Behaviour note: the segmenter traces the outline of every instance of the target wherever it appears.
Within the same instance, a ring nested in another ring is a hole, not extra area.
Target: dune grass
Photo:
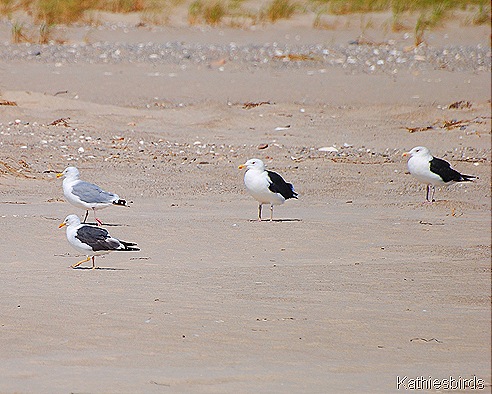
[[[61,1],[47,0],[38,0],[37,2],[31,10],[35,18],[38,23],[44,23],[49,25],[56,24],[71,24],[80,21],[83,17],[86,10],[93,8],[96,4],[96,0],[65,0]]]
[[[228,6],[226,2],[222,1],[214,1],[194,0],[190,5],[188,11],[188,22],[192,25],[203,23],[214,26],[218,25],[226,15]]]
[[[337,28],[338,22],[327,23],[321,18],[325,14],[335,15],[362,14],[377,12],[391,12],[392,17],[390,24],[393,32],[411,28],[404,25],[404,15],[412,14],[417,16],[414,28],[416,46],[422,42],[425,32],[443,23],[453,10],[467,10],[472,15],[466,23],[473,24],[490,24],[491,14],[490,0],[276,0],[266,0],[257,7],[258,3],[248,4],[248,0],[0,0],[0,14],[12,19],[15,12],[22,11],[31,17],[34,24],[39,27],[40,42],[48,42],[53,26],[60,24],[93,23],[93,16],[98,11],[120,13],[139,12],[142,22],[158,24],[166,22],[174,7],[181,5],[187,8],[189,25],[203,24],[215,26],[222,25],[237,27],[260,23],[274,23],[279,20],[292,18],[296,13],[309,12],[314,14],[313,27],[321,29]],[[18,42],[29,40],[26,26],[13,21],[12,28],[12,40]]]
[[[296,11],[296,4],[288,0],[274,0],[267,5],[265,9],[261,15],[262,20],[266,19],[266,20],[271,22],[275,22],[280,19],[288,19],[292,17]]]
[[[380,12],[382,11],[405,12],[417,12],[438,7],[449,9],[466,9],[471,6],[480,6],[485,7],[490,4],[490,0],[310,0],[311,4],[326,5],[330,14],[340,15],[354,13]]]
[[[176,5],[186,3],[193,23],[199,20],[204,23],[217,24],[227,16],[243,14],[251,16],[246,7],[248,2],[243,0],[98,0],[0,0],[0,14],[10,15],[17,10],[23,10],[35,16],[37,20],[48,23],[67,24],[83,21],[84,13],[90,10],[99,10],[118,13],[139,12],[159,12]],[[265,20],[273,22],[279,19],[292,17],[296,11],[301,9],[322,10],[326,13],[337,15],[374,12],[391,11],[396,15],[406,12],[416,12],[420,13],[439,8],[445,11],[457,9],[469,9],[474,6],[477,10],[473,23],[490,23],[490,0],[484,0],[317,0],[269,0],[264,2],[256,17],[257,20]]]
[[[323,14],[341,15],[354,14],[361,14],[379,12],[391,12],[392,17],[389,24],[392,31],[399,31],[411,28],[406,26],[404,22],[404,15],[412,14],[417,16],[415,24],[413,28],[415,40],[414,43],[417,46],[424,42],[424,36],[425,32],[442,25],[451,16],[453,11],[457,10],[474,11],[473,15],[467,23],[477,25],[491,23],[491,8],[489,0],[373,0],[310,0],[311,3],[317,11],[317,16],[313,23],[313,27],[318,28],[327,28],[321,18]]]
[[[14,22],[11,27],[12,41],[13,43],[17,43],[30,42],[30,37],[29,37],[25,27],[22,23],[18,22]]]
[[[486,3],[488,4],[479,4],[477,9],[470,22],[474,25],[480,25],[488,23],[490,24],[491,22],[491,7],[490,3]]]
[[[53,26],[46,23],[42,23],[39,27],[39,43],[42,44],[46,44],[50,42],[52,36],[52,32]]]

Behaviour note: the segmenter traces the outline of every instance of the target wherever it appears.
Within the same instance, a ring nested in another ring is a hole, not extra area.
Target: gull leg
[[[274,221],[273,220],[273,205],[270,205],[270,222]]]
[[[91,258],[89,255],[86,259],[79,262],[73,265],[71,265],[71,268],[75,268],[84,263],[90,260]]]
[[[261,215],[262,209],[262,204],[260,203],[258,207],[258,221],[262,222],[260,221],[262,221]]]
[[[433,204],[431,203],[435,202],[434,197],[435,190],[435,186],[431,185],[432,184],[427,184],[426,187],[426,201],[424,201],[424,204],[428,203]]]
[[[95,266],[95,256],[92,256],[92,268],[93,270],[99,268]]]
[[[427,184],[426,187],[426,199],[424,202],[424,204],[430,203],[430,204],[434,201],[432,197],[433,197],[433,193],[435,189],[433,188],[435,187],[430,184]]]
[[[89,212],[87,209],[86,212],[83,222],[84,223],[86,223],[87,215],[88,217]]]
[[[96,212],[95,208],[92,208],[94,215],[95,220],[98,226],[102,226],[103,225],[102,221],[97,218],[96,216]]]

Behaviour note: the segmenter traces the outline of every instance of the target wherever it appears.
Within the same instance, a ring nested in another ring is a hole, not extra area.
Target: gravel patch
[[[295,46],[273,43],[258,45],[238,45],[232,42],[227,45],[205,44],[190,44],[179,42],[168,42],[164,43],[144,42],[135,44],[108,42],[82,43],[58,45],[20,44],[15,45],[6,43],[0,46],[0,58],[4,61],[21,61],[68,64],[80,63],[87,64],[109,64],[136,63],[176,65],[184,68],[215,64],[219,69],[225,64],[234,66],[241,69],[271,69],[306,68],[314,72],[324,73],[330,68],[340,68],[352,73],[396,73],[404,71],[446,70],[456,72],[491,72],[491,50],[482,46],[450,46],[439,48],[423,45],[416,47],[405,47],[393,41],[378,45],[362,44],[355,41],[349,44],[331,46],[323,44],[301,45]]]

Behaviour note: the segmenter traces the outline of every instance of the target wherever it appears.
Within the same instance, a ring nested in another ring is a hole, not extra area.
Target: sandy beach
[[[0,349],[0,393],[160,393],[165,392],[238,393],[383,393],[398,392],[398,378],[477,379],[484,383],[481,392],[491,392],[491,177],[490,26],[463,26],[453,20],[426,35],[426,44],[415,49],[409,32],[364,31],[364,43],[356,20],[335,30],[314,30],[302,17],[252,29],[173,26],[139,27],[131,16],[107,16],[107,23],[91,30],[83,26],[66,28],[64,45],[10,44],[8,21],[0,23],[0,120]],[[131,207],[110,207],[97,213],[112,236],[139,244],[141,252],[115,253],[96,258],[98,270],[89,270],[90,262],[71,270],[70,265],[82,260],[58,226],[68,214],[85,214],[65,201],[60,180],[54,176],[70,164],[80,169],[81,177],[125,198]],[[256,222],[257,202],[246,192],[238,165],[255,156],[294,185],[300,197],[275,208],[275,222]],[[402,153],[422,144],[462,173],[479,176],[478,181],[437,188],[435,204],[423,204],[426,190],[408,172]]]

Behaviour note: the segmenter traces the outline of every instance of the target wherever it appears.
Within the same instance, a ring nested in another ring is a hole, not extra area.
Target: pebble
[[[330,147],[322,147],[318,149],[318,151],[325,152],[338,152],[338,149],[332,146]]]
[[[491,70],[491,55],[489,47],[480,45],[472,46],[459,45],[442,47],[422,46],[410,49],[404,46],[404,42],[389,41],[376,48],[370,45],[358,44],[348,44],[330,45],[325,43],[299,44],[292,42],[287,44],[273,43],[239,45],[235,43],[216,44],[188,43],[179,41],[159,43],[153,42],[129,43],[104,41],[90,44],[72,44],[52,45],[30,44],[13,44],[6,42],[0,45],[0,59],[4,61],[29,61],[39,63],[52,64],[56,67],[77,63],[104,64],[134,64],[139,63],[176,65],[184,69],[191,65],[198,66],[207,66],[218,59],[233,59],[234,65],[245,67],[283,69],[291,68],[298,69],[312,66],[310,61],[283,61],[277,58],[290,54],[315,57],[323,73],[329,68],[343,68],[355,73],[395,73],[404,69],[421,71],[438,69],[445,65],[449,69],[455,71],[481,71],[486,72]],[[223,71],[226,69],[222,66],[217,69]],[[177,76],[173,72],[170,77]],[[157,73],[151,76],[161,75]]]

